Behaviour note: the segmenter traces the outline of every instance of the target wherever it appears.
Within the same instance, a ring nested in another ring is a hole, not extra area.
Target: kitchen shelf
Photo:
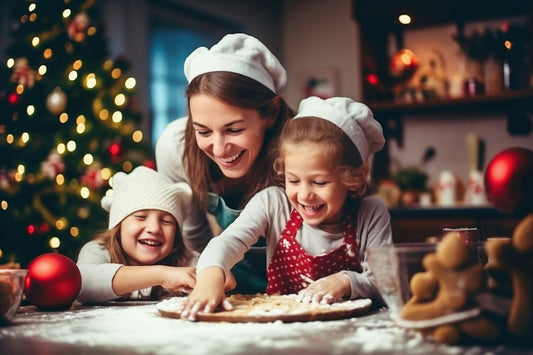
[[[533,111],[533,89],[524,89],[518,90],[508,91],[496,94],[487,94],[470,97],[443,99],[437,99],[411,103],[395,102],[370,102],[368,105],[376,116],[383,115],[412,114],[439,113],[445,112],[448,114],[456,111],[465,112],[469,111],[484,112],[492,112],[500,110],[506,114],[509,110],[518,111]]]

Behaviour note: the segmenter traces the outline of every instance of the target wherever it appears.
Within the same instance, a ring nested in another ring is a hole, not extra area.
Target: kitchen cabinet
[[[458,114],[477,113],[471,117],[483,118],[483,113],[492,114],[499,114],[507,117],[509,129],[522,129],[531,126],[531,116],[533,112],[533,89],[530,84],[492,94],[477,94],[472,96],[457,98],[433,98],[421,101],[417,100],[409,103],[395,100],[393,90],[396,79],[390,75],[390,39],[394,38],[397,49],[403,48],[404,37],[406,32],[412,29],[425,29],[440,25],[455,24],[458,33],[462,33],[466,23],[477,21],[485,21],[522,16],[526,17],[530,35],[527,65],[523,75],[533,78],[533,2],[520,0],[498,0],[494,1],[472,0],[436,0],[429,2],[422,2],[414,0],[353,0],[353,16],[360,26],[360,44],[362,54],[363,100],[372,110],[375,116],[382,124],[387,140],[395,139],[401,147],[403,143],[403,116],[408,115],[423,115],[429,119],[434,115],[453,117]],[[373,176],[376,181],[388,175],[389,159],[386,147],[376,155]],[[400,12],[411,15],[412,23],[407,26],[400,24],[397,19]]]

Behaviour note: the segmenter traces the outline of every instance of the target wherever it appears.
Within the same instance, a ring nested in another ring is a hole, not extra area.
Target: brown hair
[[[304,142],[308,142],[321,145],[325,161],[329,162],[332,169],[340,178],[342,182],[350,191],[350,196],[354,199],[365,197],[371,193],[371,184],[368,178],[368,174],[370,167],[370,162],[363,162],[357,149],[353,143],[345,133],[336,125],[324,119],[316,117],[301,117],[290,121],[286,124],[281,134],[278,147],[274,152],[274,168],[279,177],[278,181],[281,182],[284,177],[284,157],[288,145],[293,144],[300,144]]]
[[[294,114],[293,110],[286,103],[283,98],[256,81],[239,74],[228,72],[209,72],[201,75],[193,79],[186,89],[186,95],[189,101],[192,96],[200,94],[213,97],[234,106],[256,110],[264,119],[276,117],[274,125],[266,131],[263,146],[247,177],[250,184],[247,192],[241,201],[239,207],[243,207],[253,195],[265,187],[273,185],[275,181],[275,176],[270,151],[276,146],[278,138],[284,125]],[[200,207],[206,210],[208,206],[208,192],[223,193],[224,187],[221,182],[223,175],[218,167],[197,145],[191,118],[187,122],[185,135],[184,164],[193,192],[193,197]]]

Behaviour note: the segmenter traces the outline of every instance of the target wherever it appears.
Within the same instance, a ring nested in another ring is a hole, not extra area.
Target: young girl
[[[102,207],[109,212],[109,229],[93,240],[84,245],[79,254],[77,263],[82,277],[82,285],[78,300],[84,303],[100,303],[118,299],[155,299],[161,296],[164,290],[169,292],[190,290],[195,284],[195,268],[187,267],[192,261],[192,254],[185,248],[180,229],[185,217],[185,206],[191,201],[191,188],[185,183],[173,183],[166,177],[144,166],[135,168],[129,175],[122,172],[115,174],[112,180],[113,191],[102,199]]]
[[[275,176],[270,151],[274,147],[284,124],[294,114],[279,93],[286,83],[286,72],[278,60],[263,43],[256,38],[243,33],[234,33],[225,36],[211,48],[201,47],[192,52],[185,61],[184,72],[189,83],[185,93],[188,99],[189,116],[171,122],[156,143],[156,159],[158,170],[173,181],[184,181],[189,183],[193,191],[193,201],[188,207],[188,215],[183,227],[185,244],[198,252],[202,251],[212,237],[232,223],[252,196],[263,188],[273,185]],[[264,292],[266,285],[264,239],[261,247],[256,244],[233,271],[238,281],[236,292],[247,293]],[[215,217],[208,224],[207,216]]]
[[[275,162],[276,170],[284,176],[285,188],[268,187],[252,198],[236,221],[210,242],[199,258],[197,284],[188,298],[182,316],[194,320],[198,311],[211,312],[220,304],[227,309],[231,309],[222,286],[230,268],[241,259],[246,250],[261,236],[266,237],[268,285],[265,293],[298,294],[299,301],[329,303],[342,298],[371,298],[380,304],[381,298],[365,262],[366,249],[370,246],[392,243],[390,216],[384,203],[376,196],[370,196],[367,180],[371,156],[385,144],[382,129],[366,105],[344,98],[323,99],[312,97],[302,101],[297,116],[286,124],[281,136],[278,155]]]

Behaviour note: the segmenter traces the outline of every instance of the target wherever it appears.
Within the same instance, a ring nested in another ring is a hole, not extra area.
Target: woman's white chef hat
[[[209,49],[205,47],[200,47],[193,51],[186,59],[184,65],[184,73],[189,83],[196,77],[202,74],[210,72],[222,71],[231,72],[243,75],[257,81],[265,86],[275,93],[278,93],[284,86],[286,82],[286,72],[278,60],[263,43],[254,37],[243,33],[226,34],[217,44],[215,44]]]
[[[322,99],[318,97],[312,96],[301,101],[295,118],[308,117],[318,117],[330,121],[339,127],[350,139],[353,142],[359,153],[363,162],[366,162],[369,156],[383,148],[385,141],[382,128],[379,122],[375,120],[371,111],[366,105],[345,97],[335,97],[327,99]]]
[[[103,209],[109,212],[109,230],[118,225],[123,219],[132,213],[145,209],[154,209],[167,212],[174,216],[180,229],[186,216],[186,207],[191,201],[192,195],[192,191],[189,185],[183,182],[173,183],[169,178],[154,170],[144,166],[139,166],[130,173],[119,172],[115,174],[112,179],[112,191],[102,198],[101,203]]]

